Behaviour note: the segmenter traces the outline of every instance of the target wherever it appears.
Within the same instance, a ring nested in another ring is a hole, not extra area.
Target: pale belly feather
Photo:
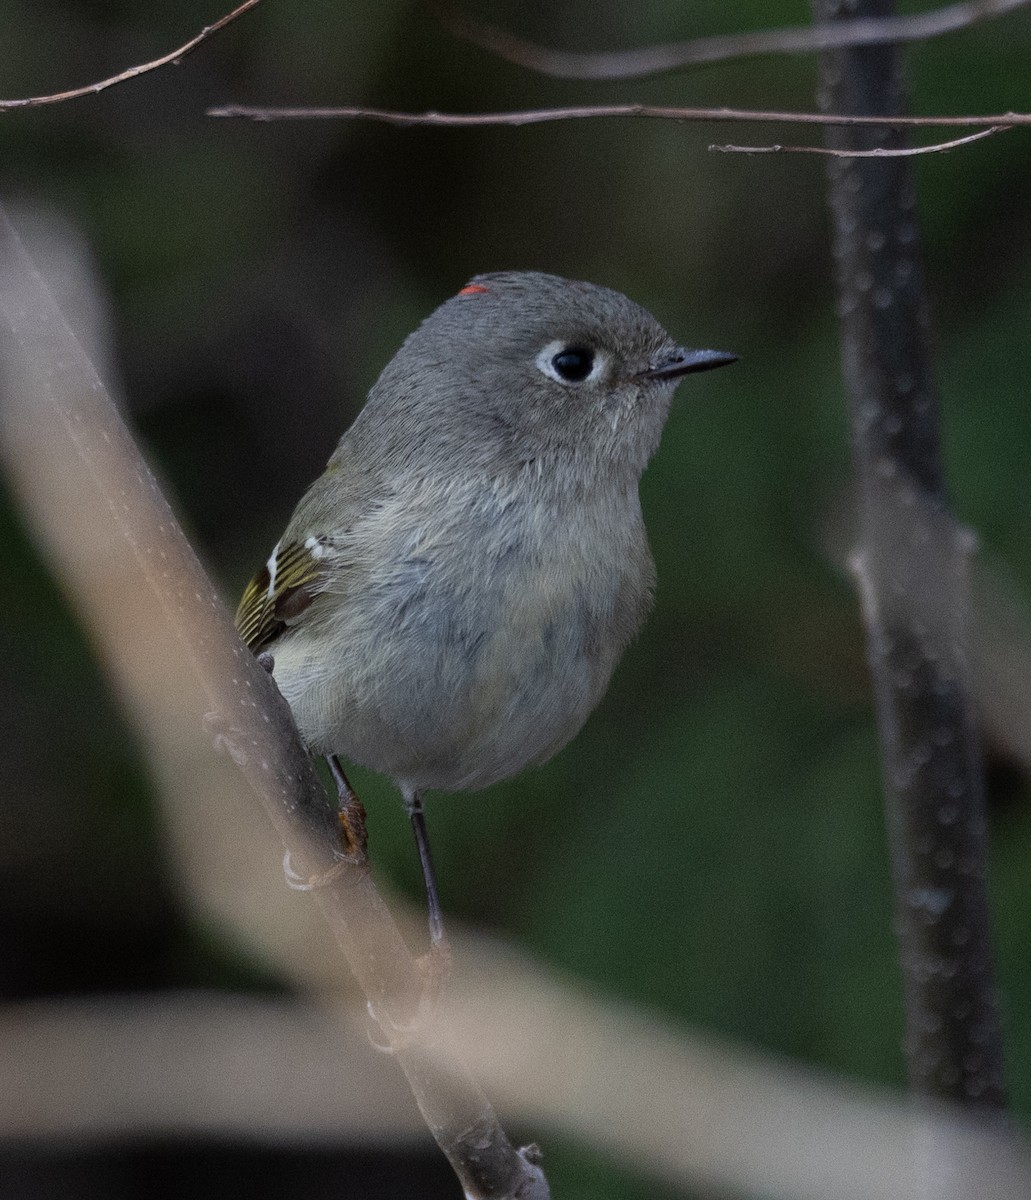
[[[317,754],[336,753],[415,789],[476,790],[550,758],[577,733],[604,693],[619,657],[638,629],[650,601],[653,567],[638,517],[632,553],[604,554],[605,537],[572,537],[554,528],[529,551],[524,538],[503,554],[485,537],[474,579],[433,565],[449,557],[410,556],[393,567],[381,563],[367,573],[361,604],[328,604],[315,620],[285,634],[273,648],[276,677],[310,749]],[[325,646],[337,647],[331,662],[325,659]]]

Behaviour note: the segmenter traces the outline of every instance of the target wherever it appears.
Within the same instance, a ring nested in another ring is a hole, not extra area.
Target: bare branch
[[[970,566],[975,541],[949,511],[929,302],[922,258],[913,165],[902,156],[869,155],[828,161],[828,196],[833,225],[843,372],[849,402],[857,526],[852,566],[861,594],[878,728],[894,894],[894,930],[898,939],[906,1018],[905,1052],[911,1089],[921,1095],[996,1111],[1006,1108],[1003,1049],[992,951],[983,760],[970,652],[972,641]],[[897,46],[831,51],[821,57],[818,103],[834,110],[883,115],[905,111],[906,81]],[[825,134],[832,149],[850,151],[904,148],[900,132],[831,129]],[[929,1196],[950,1170],[948,1144],[936,1139],[927,1148]],[[816,20],[852,19],[855,0],[811,0]],[[860,12],[884,12],[884,0],[857,0]]]
[[[143,682],[155,662],[176,685],[175,699],[188,705],[178,718],[200,728],[202,715],[213,708],[221,741],[261,802],[299,873],[321,883],[313,894],[406,1077],[429,1129],[450,1161],[468,1197],[545,1200],[549,1192],[540,1168],[507,1140],[488,1101],[456,1056],[443,1061],[432,1048],[436,1023],[424,1010],[425,982],[367,869],[341,855],[338,818],[300,741],[289,710],[270,677],[239,640],[229,616],[79,342],[69,328],[6,218],[0,213],[0,308],[4,354],[0,355],[0,447],[11,483],[32,526],[81,610],[130,711],[153,747],[153,702]],[[181,748],[165,746],[164,773],[184,786]],[[136,702],[152,705],[147,717],[136,711]]]
[[[631,103],[624,104],[573,106],[486,113],[445,113],[434,111],[415,113],[358,106],[324,107],[272,107],[229,105],[207,109],[207,116],[218,118],[243,118],[257,121],[359,119],[381,122],[401,127],[446,127],[519,126],[568,120],[640,118],[689,122],[777,123],[822,126],[925,127],[989,127],[997,129],[1031,126],[1031,113],[1009,113],[992,115],[918,116],[891,115],[863,116],[768,110],[665,106]]]
[[[430,7],[447,30],[505,60],[554,78],[586,80],[636,79],[666,73],[689,66],[767,54],[809,53],[834,48],[923,41],[1004,15],[1027,5],[1030,0],[965,0],[923,13],[900,16],[846,20],[838,24],[823,24],[700,38],[628,50],[589,53],[557,50],[519,37],[499,26],[470,16],[449,0],[427,0]]]
[[[0,112],[15,109],[59,103],[92,95],[168,65],[176,65],[202,43],[258,4],[261,0],[245,0],[238,7],[201,31],[187,42],[175,50],[157,59],[128,68],[116,75],[75,89],[57,93],[17,99],[0,100]]]
[[[1006,127],[994,126],[953,140],[918,147],[888,148],[880,147],[864,150],[841,149],[822,146],[790,146],[775,144],[764,146],[742,146],[730,144],[711,144],[708,150],[724,153],[758,154],[781,153],[815,154],[843,158],[905,157],[949,151],[1006,131]]]
[[[927,1200],[923,1160],[929,1138],[948,1144],[952,1170],[933,1200],[1027,1200],[1031,1179],[1027,1151],[1018,1128],[999,1127],[947,1105],[917,1110],[907,1098],[700,1035],[581,989],[494,942],[462,937],[459,943],[463,972],[452,1019],[445,1024],[440,1050],[461,1044],[509,1112],[536,1125],[546,1122],[564,1135],[666,1184],[694,1195],[765,1196],[775,1200]],[[204,992],[57,999],[0,1005],[5,1088],[0,1089],[0,1150],[29,1141],[94,1146],[114,1139],[194,1136],[242,1138],[252,1145],[400,1145],[418,1138],[417,1117],[384,1058],[371,1052],[364,1034],[341,1020],[333,994],[302,1002]]]

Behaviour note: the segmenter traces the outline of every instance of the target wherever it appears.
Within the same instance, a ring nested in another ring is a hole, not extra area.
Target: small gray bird
[[[301,499],[280,541],[243,595],[235,621],[252,650],[272,652],[275,677],[311,753],[328,757],[344,801],[350,794],[338,755],[393,778],[412,818],[427,888],[433,942],[444,936],[422,811],[425,790],[478,790],[552,757],[576,734],[606,691],[612,672],[651,606],[655,574],[639,503],[638,482],[658,443],[680,377],[732,363],[736,355],[680,348],[649,313],[615,290],[535,272],[500,272],[477,276],[412,332],[371,389],[366,405],[340,441],[324,473]]]

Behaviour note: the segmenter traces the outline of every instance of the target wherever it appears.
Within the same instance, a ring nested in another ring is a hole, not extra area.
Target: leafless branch
[[[81,87],[57,93],[16,99],[0,100],[0,112],[16,109],[59,103],[92,95],[168,65],[176,65],[202,43],[258,4],[261,0],[245,0],[237,8],[203,29],[187,42],[175,50],[157,59],[128,68],[118,74]]]
[[[917,147],[886,148],[881,147],[865,150],[840,149],[823,146],[791,146],[776,144],[765,146],[744,146],[729,144],[711,144],[708,150],[723,153],[755,154],[786,153],[814,154],[844,158],[905,157],[949,151],[1006,131],[1006,127],[994,126],[978,132],[948,141]]]
[[[949,1145],[951,1171],[933,1200],[1027,1200],[1031,1176],[1027,1150],[1018,1128],[1001,1127],[946,1104],[917,1109],[908,1098],[693,1032],[588,991],[483,937],[460,937],[456,1004],[442,1030],[440,1053],[460,1044],[507,1113],[536,1127],[544,1124],[666,1185],[692,1195],[765,1196],[773,1200],[928,1200],[924,1156],[929,1139]],[[419,1117],[387,1062],[341,1014],[332,994],[287,1001],[201,991],[44,1000],[0,1005],[5,1088],[0,1089],[0,1150],[29,1141],[92,1146],[117,1139],[166,1137],[239,1138],[256,1145],[402,1146],[419,1140]]]
[[[424,1010],[425,982],[367,869],[341,857],[338,818],[299,739],[288,708],[271,679],[237,637],[230,618],[95,371],[5,217],[0,212],[0,308],[4,354],[0,355],[0,449],[14,490],[69,592],[75,597],[134,718],[136,701],[152,704],[140,682],[156,662],[189,705],[185,719],[199,725],[203,713],[214,710],[220,739],[260,800],[300,875],[321,881],[313,895],[357,979],[429,1127],[459,1177],[467,1197],[542,1200],[550,1194],[540,1168],[506,1139],[491,1106],[457,1057],[431,1053],[436,1023]],[[178,756],[163,769],[182,786],[190,771]],[[141,722],[143,737],[153,737],[152,730]]]
[[[634,79],[657,75],[685,67],[765,54],[809,53],[834,48],[923,41],[1004,15],[1027,5],[1030,0],[965,0],[926,12],[912,15],[847,20],[839,23],[713,36],[622,51],[588,53],[557,50],[522,38],[497,25],[473,17],[448,0],[428,0],[431,7],[447,30],[503,59],[552,77],[583,80]]]
[[[875,699],[893,881],[894,919],[904,991],[906,1024],[905,1051],[911,1089],[922,1097],[945,1098],[996,1113],[1006,1107],[1004,1057],[992,948],[983,760],[972,656],[971,563],[975,541],[949,511],[929,299],[922,258],[913,165],[903,156],[869,154],[828,160],[828,200],[832,219],[844,380],[848,395],[855,483],[856,547],[851,564],[861,592],[870,675]],[[898,46],[831,50],[821,56],[818,104],[836,112],[890,115],[906,111],[906,80]],[[833,150],[870,151],[905,148],[902,132],[829,128],[825,136]],[[844,20],[885,11],[880,0],[812,0],[815,20]],[[928,1146],[928,1195],[950,1171],[948,1144],[938,1141]]]
[[[992,115],[916,116],[858,116],[770,110],[666,106],[633,103],[623,104],[575,106],[482,113],[405,112],[360,106],[322,107],[273,107],[228,105],[208,109],[206,115],[217,118],[243,118],[257,121],[357,119],[371,120],[403,127],[448,127],[517,126],[566,120],[639,118],[691,122],[781,123],[820,126],[929,127],[989,127],[997,130],[1031,125],[1031,113],[1009,113]]]

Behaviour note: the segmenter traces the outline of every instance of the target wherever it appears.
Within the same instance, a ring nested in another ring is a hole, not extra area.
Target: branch
[[[1031,113],[1010,113],[991,115],[970,114],[950,116],[865,115],[767,110],[736,109],[724,107],[683,107],[630,103],[622,104],[575,106],[483,113],[404,112],[360,106],[322,107],[271,107],[232,105],[209,108],[206,115],[216,118],[242,118],[256,121],[358,119],[377,121],[401,127],[443,127],[522,126],[532,124],[585,119],[632,119],[637,118],[691,122],[781,123],[820,126],[925,127],[991,127],[1000,129],[1031,126]]]
[[[826,133],[830,148],[865,156],[830,159],[828,197],[833,220],[844,377],[848,392],[858,516],[853,569],[861,590],[869,666],[875,698],[894,889],[894,922],[904,987],[906,1027],[905,1051],[910,1085],[919,1095],[997,1110],[1005,1105],[1002,1045],[992,957],[982,756],[971,668],[970,560],[974,541],[949,511],[940,439],[940,416],[911,163],[883,152],[901,148],[901,133],[834,128]],[[820,103],[835,110],[894,117],[905,107],[905,78],[896,47],[830,51],[821,61]],[[854,0],[812,0],[815,20],[831,19],[854,12]],[[929,1171],[948,1171],[948,1146],[940,1143],[928,1151]],[[858,0],[867,11],[884,11],[894,0]]]
[[[177,49],[157,59],[128,68],[116,75],[91,84],[63,92],[18,99],[0,100],[0,112],[15,109],[59,103],[91,95],[168,65],[176,65],[202,43],[258,4],[261,0],[245,0],[237,8],[210,25]]]
[[[879,147],[863,150],[836,148],[825,146],[790,146],[775,144],[764,146],[746,146],[727,144],[712,144],[707,148],[711,151],[725,153],[757,154],[780,153],[814,154],[842,158],[865,158],[910,157],[925,154],[946,152],[1006,131],[1005,127],[993,126],[978,132],[951,140],[918,147],[905,147],[891,148]]]
[[[0,211],[0,310],[6,322],[0,359],[0,449],[27,516],[81,609],[133,716],[143,674],[156,664],[178,684],[177,698],[191,684],[189,717],[198,724],[204,711],[214,710],[224,743],[264,807],[299,873],[323,882],[313,894],[410,1085],[427,1125],[450,1161],[468,1197],[544,1200],[549,1192],[541,1170],[507,1140],[488,1101],[456,1056],[443,1061],[431,1052],[435,1024],[422,1013],[423,979],[367,870],[340,856],[338,819],[301,744],[289,710],[273,682],[236,635],[231,620],[81,346],[72,333],[7,220]],[[182,788],[188,763],[164,764]]]
[[[1031,1178],[1027,1148],[1017,1128],[994,1128],[953,1105],[918,1111],[905,1096],[824,1073],[690,1031],[577,987],[485,938],[461,938],[454,1016],[442,1029],[441,1051],[459,1043],[508,1111],[533,1124],[547,1123],[577,1142],[665,1184],[664,1193],[767,1197],[771,1200],[928,1200],[923,1160],[929,1139],[949,1145],[952,1170],[933,1200],[1027,1200]],[[418,1118],[384,1057],[373,1052],[362,1032],[343,1025],[333,995],[292,1001],[208,992],[167,992],[20,1002],[0,1006],[5,1088],[0,1089],[0,1154],[13,1143],[99,1145],[150,1138],[241,1138],[251,1145],[369,1146],[410,1144],[419,1134]]]
[[[470,16],[449,0],[426,0],[447,30],[507,61],[556,78],[584,80],[636,79],[666,73],[688,66],[766,54],[808,53],[836,48],[923,41],[1004,15],[1027,5],[1030,0],[964,0],[929,12],[903,16],[875,17],[749,33],[713,36],[622,51],[588,53],[557,50],[519,37],[497,25]]]

